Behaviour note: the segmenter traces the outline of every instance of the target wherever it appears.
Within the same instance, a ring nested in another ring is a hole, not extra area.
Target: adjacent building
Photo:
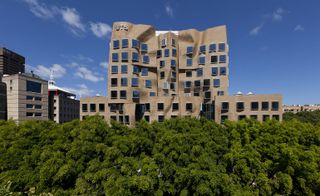
[[[125,124],[133,125],[137,121],[144,119],[148,121],[163,121],[168,118],[187,116],[198,117],[202,116],[220,123],[226,120],[237,120],[245,118],[254,118],[262,121],[271,118],[282,120],[282,96],[277,94],[271,95],[255,95],[251,93],[246,95],[239,93],[234,96],[228,96],[229,78],[229,46],[227,41],[226,26],[219,26],[200,31],[193,29],[178,31],[157,31],[151,25],[136,25],[126,22],[115,22],[113,26],[111,41],[109,45],[108,88],[108,97],[81,98],[81,117],[100,113],[108,122],[112,119]],[[105,104],[104,112],[97,109],[97,104]]]
[[[2,73],[5,75],[10,75],[14,74],[23,73],[25,72],[25,58],[22,56],[16,53],[5,48],[0,48],[0,73]]]
[[[6,85],[3,81],[2,83],[2,76],[0,73],[0,120],[6,120],[7,118],[7,106]]]
[[[64,89],[57,86],[55,82],[51,79],[50,79],[48,83],[48,99],[49,109],[48,107],[49,115],[49,119],[54,121],[58,123],[63,123],[71,121],[75,119],[79,119],[80,117],[80,101],[75,99],[76,95]]]
[[[12,119],[18,123],[22,122],[26,120],[48,120],[48,85],[47,81],[42,79],[38,76],[32,73],[19,73],[12,75],[7,75],[3,77],[3,82],[6,83],[7,91],[7,118]]]
[[[296,113],[304,111],[313,111],[320,110],[320,104],[307,104],[303,105],[284,105],[283,107],[283,111],[286,112]]]

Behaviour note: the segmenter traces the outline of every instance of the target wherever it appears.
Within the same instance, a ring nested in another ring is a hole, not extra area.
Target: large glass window
[[[205,63],[205,56],[201,56],[203,57],[199,57],[199,65],[204,65]]]
[[[193,48],[194,47],[191,46],[187,47],[187,54],[193,54]]]
[[[218,74],[218,68],[217,67],[213,67],[211,68],[212,74],[211,75],[213,76],[217,76]]]
[[[96,104],[90,104],[90,112],[96,112]]]
[[[192,58],[187,58],[186,61],[186,65],[188,66],[192,66]]]
[[[226,67],[220,67],[220,75],[226,75]]]
[[[164,51],[164,55],[165,57],[169,57],[170,55],[170,50],[169,49],[165,49]]]
[[[206,51],[206,46],[205,45],[201,45],[200,48],[199,52],[204,54]]]
[[[128,48],[128,39],[122,39],[122,48]]]
[[[117,85],[117,78],[111,78],[111,85],[112,87],[116,87]]]
[[[226,63],[226,55],[220,55],[219,58],[219,63]]]
[[[117,74],[118,72],[118,66],[114,65],[112,66],[111,67],[111,73],[113,74]]]
[[[148,76],[148,68],[141,68],[141,75],[144,76]]]
[[[215,88],[220,87],[220,79],[214,79],[213,81],[214,87],[217,87]]]
[[[224,52],[225,50],[225,43],[219,43],[219,52]]]
[[[172,73],[171,71],[171,76],[174,80],[176,77],[176,72],[174,71]]]
[[[128,62],[128,52],[122,52],[121,55],[122,58],[122,62]]]
[[[143,57],[143,62],[144,64],[148,64],[149,62],[149,56],[145,55]]]
[[[121,86],[127,86],[128,84],[128,79],[126,78],[121,78]]]
[[[135,98],[140,98],[140,91],[136,90],[134,90],[132,94],[132,97]]]
[[[137,73],[136,74],[140,73],[140,68],[137,66],[133,66],[133,73]]]
[[[203,76],[203,68],[198,68],[196,72],[197,72],[197,77],[199,77]]]
[[[136,48],[139,49],[140,47],[140,42],[137,40],[133,39],[132,42],[132,48]]]
[[[118,62],[119,60],[119,58],[118,53],[112,53],[112,62]]]
[[[120,44],[119,40],[113,40],[113,49],[119,49],[119,42]]]
[[[274,111],[278,111],[279,109],[279,102],[272,102],[272,110]]]
[[[132,78],[132,81],[131,86],[134,87],[138,87],[139,86],[139,82],[138,78]]]
[[[88,110],[88,105],[86,104],[82,104],[82,112],[87,112]]]
[[[148,52],[148,45],[144,43],[142,44],[141,45],[141,51],[144,52]]]
[[[128,71],[128,66],[126,65],[121,65],[121,72],[122,74],[126,74]]]
[[[42,84],[37,82],[27,80],[26,83],[26,90],[30,92],[41,93],[42,91]]]
[[[127,91],[123,90],[121,90],[120,93],[120,99],[127,99]]]
[[[244,110],[244,102],[237,102],[236,104],[237,112],[240,112]]]
[[[152,87],[152,83],[151,80],[145,80],[145,87],[147,88],[151,88]]]
[[[211,53],[212,52],[216,52],[216,44],[210,44],[209,47],[209,52]]]
[[[211,56],[211,64],[217,64],[218,62],[218,56],[214,55],[215,56]]]
[[[137,52],[133,52],[132,55],[132,61],[135,62],[139,62],[139,54]]]

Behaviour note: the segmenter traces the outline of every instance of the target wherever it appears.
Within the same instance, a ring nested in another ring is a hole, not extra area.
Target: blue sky
[[[240,1],[232,0],[201,0],[197,1],[191,0],[129,0],[125,1],[85,0],[1,0],[0,7],[1,24],[0,29],[0,47],[5,47],[26,56],[26,66],[47,79],[51,69],[55,70],[55,80],[59,86],[67,88],[84,96],[100,94],[106,95],[108,47],[112,22],[117,21],[126,21],[138,24],[149,24],[160,30],[179,30],[193,28],[200,30],[219,25],[227,24],[230,62],[229,66],[230,80],[230,94],[240,91],[245,93],[251,91],[257,94],[266,93],[281,93],[284,97],[284,103],[291,104],[320,103],[320,21],[320,0],[246,0]]]

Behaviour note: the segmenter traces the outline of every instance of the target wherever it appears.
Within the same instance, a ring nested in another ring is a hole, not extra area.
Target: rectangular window
[[[164,103],[158,103],[157,106],[157,110],[159,111],[163,111],[164,109]]]
[[[250,118],[256,120],[258,119],[258,116],[256,115],[250,115]]]
[[[132,48],[136,48],[139,49],[140,47],[140,42],[137,40],[133,39],[132,42]]]
[[[26,96],[26,99],[29,100],[33,100],[33,96]]]
[[[151,97],[156,96],[156,93],[154,92],[150,92],[149,95]]]
[[[278,120],[279,121],[280,120],[280,116],[278,115],[272,115],[272,119]]]
[[[184,88],[191,88],[191,81],[185,81],[184,84]]]
[[[213,76],[217,76],[218,74],[218,68],[217,67],[213,67],[211,68],[212,74],[211,75]]]
[[[138,74],[140,73],[140,68],[139,67],[134,65],[133,68],[133,73]]]
[[[145,64],[149,64],[149,56],[145,55],[143,57],[143,63]]]
[[[210,44],[209,47],[209,53],[214,52],[216,52],[216,44]]]
[[[86,104],[82,104],[82,112],[87,112],[88,110],[88,105]]]
[[[172,106],[172,111],[178,111],[179,109],[179,103],[173,103]]]
[[[26,112],[26,116],[29,117],[33,116],[33,113],[31,112]]]
[[[236,104],[237,112],[241,112],[244,111],[244,102],[237,102]]]
[[[162,56],[162,50],[157,50],[157,58],[161,58]]]
[[[117,87],[118,83],[117,85],[117,78],[111,78],[111,86],[113,87]]]
[[[112,66],[111,67],[111,73],[113,74],[117,74],[118,72],[118,66],[114,65]]]
[[[272,102],[271,106],[272,104],[272,110],[274,111],[278,111],[279,109],[279,102]]]
[[[148,122],[150,122],[150,116],[144,116],[144,119]]]
[[[270,115],[263,115],[262,119],[263,117],[263,121],[266,121],[270,119]]]
[[[221,105],[221,112],[224,113],[228,112],[229,110],[229,102],[222,102]]]
[[[112,62],[118,62],[119,58],[118,53],[112,53]]]
[[[239,115],[238,118],[239,121],[244,120],[246,117],[246,115]]]
[[[121,55],[122,58],[122,62],[128,62],[128,52],[122,52]]]
[[[191,112],[192,112],[192,103],[186,103],[186,111]]]
[[[144,43],[142,44],[141,45],[141,52],[148,52],[148,45]]]
[[[203,76],[203,68],[199,68],[195,71],[197,72],[197,77],[199,77]]]
[[[214,55],[215,56],[211,56],[211,64],[217,64],[218,62],[218,56]]]
[[[132,55],[132,61],[135,62],[139,62],[139,54],[137,52],[133,52]]]
[[[224,91],[217,91],[217,96],[224,96]]]
[[[199,80],[195,80],[194,83],[195,88],[196,87],[200,87],[201,85],[201,81]]]
[[[186,77],[192,77],[192,70],[187,70],[186,73]]]
[[[219,58],[219,63],[226,63],[226,55],[220,55]]]
[[[117,104],[109,104],[110,110],[110,112],[115,112],[117,109]]]
[[[99,107],[99,112],[105,112],[105,104],[101,104],[100,102]]]
[[[111,99],[117,99],[117,91],[111,91]]]
[[[119,40],[113,40],[113,49],[119,49],[119,42],[120,44]]]
[[[128,86],[128,79],[126,78],[121,78],[121,86]]]
[[[213,82],[214,87],[218,88],[219,86],[220,88],[220,79],[214,79]]]
[[[171,40],[172,46],[174,46],[175,48],[176,44],[176,40],[174,39]]]
[[[200,65],[204,65],[205,63],[205,57],[203,56],[204,57],[199,57],[199,61],[198,64]]]
[[[169,52],[170,54],[170,50],[169,49],[165,49],[164,51],[164,55],[165,57],[169,57],[170,56]]]
[[[158,122],[164,122],[164,116],[163,115],[159,115],[158,118]]]
[[[193,54],[193,48],[194,47],[190,46],[188,47],[187,48],[187,54],[190,54],[188,55]]]
[[[40,97],[34,97],[35,99],[35,101],[42,101],[42,98]]]
[[[140,98],[140,91],[136,90],[134,90],[132,94],[132,97],[135,99]]]
[[[37,82],[27,80],[26,83],[26,90],[29,92],[41,93],[42,91],[42,84]]]
[[[186,61],[186,65],[188,66],[192,66],[192,58],[187,58]]]
[[[121,90],[120,93],[120,99],[127,99],[127,91],[123,90]]]
[[[220,67],[220,75],[226,75],[226,67]]]
[[[152,87],[152,83],[151,80],[145,80],[145,87],[147,88],[151,88]]]
[[[128,48],[128,39],[122,39],[122,48]]]
[[[90,104],[90,112],[96,112],[96,104]]]
[[[211,99],[211,91],[206,91],[205,94],[205,99]]]
[[[269,110],[269,102],[262,102],[262,110],[267,111],[265,110]]]
[[[161,47],[165,47],[166,45],[166,39],[162,39],[161,42]]]
[[[138,87],[139,86],[139,82],[138,78],[132,78],[131,86],[134,87]]]
[[[176,72],[174,71],[172,72],[171,73],[171,78],[176,79]]]
[[[163,68],[165,65],[165,61],[161,60],[160,63],[160,68]]]
[[[207,79],[203,80],[203,83],[204,87],[210,87],[210,79]]]
[[[148,76],[148,68],[141,68],[141,75],[144,76]]]
[[[172,49],[172,56],[175,57],[176,57],[177,53],[176,54],[176,49]]]
[[[219,47],[218,45],[219,49],[219,52],[225,52],[225,43],[219,43]]]
[[[160,72],[160,79],[164,79],[165,77],[165,72],[161,71],[163,72]]]
[[[26,104],[26,108],[29,109],[33,109],[33,105],[31,104]]]
[[[171,67],[174,68],[176,67],[176,60],[171,60]]]
[[[122,74],[126,74],[128,71],[128,66],[126,65],[121,65],[121,72]]]
[[[200,48],[199,53],[201,54],[205,54],[206,52],[206,46],[205,45],[201,45]]]
[[[259,110],[259,102],[251,102],[251,111],[255,111]]]
[[[227,119],[228,121],[228,115],[222,115],[221,117],[221,121],[222,125]]]

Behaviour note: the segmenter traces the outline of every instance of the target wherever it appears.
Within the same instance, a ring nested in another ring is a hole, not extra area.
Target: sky
[[[126,21],[136,24],[148,24],[153,26],[158,30],[181,30],[193,28],[200,30],[220,25],[226,25],[228,38],[230,63],[229,68],[229,94],[234,94],[239,91],[244,93],[251,92],[259,94],[281,93],[285,104],[309,104],[320,103],[320,0],[244,0],[240,1],[234,0],[126,0],[109,1],[101,0],[0,0],[0,47],[5,47],[26,57],[26,67],[42,77],[49,79],[51,69],[54,73],[54,78],[58,86],[63,87],[82,97],[107,94],[107,79],[108,51],[113,21]]]

